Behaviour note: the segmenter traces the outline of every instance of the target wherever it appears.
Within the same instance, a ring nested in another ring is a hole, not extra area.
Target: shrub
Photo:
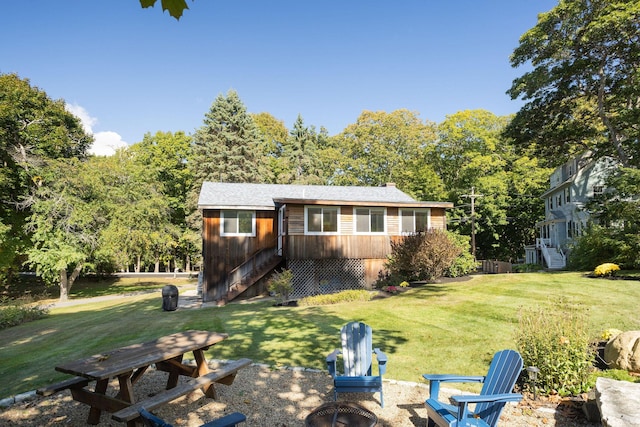
[[[640,265],[640,236],[636,233],[628,233],[622,228],[607,228],[600,225],[589,224],[583,233],[571,247],[568,259],[568,267],[577,271],[592,271],[597,266],[604,263],[612,262],[624,266],[625,269],[632,269]]]
[[[391,243],[391,254],[386,266],[391,275],[398,275],[408,280],[435,280],[443,276],[462,252],[460,248],[452,238],[444,230],[431,230],[426,232],[411,234],[396,242]]]
[[[48,315],[48,309],[33,304],[30,299],[22,299],[20,300],[8,300],[0,302],[0,330],[42,318]]]
[[[620,268],[617,264],[611,263],[605,263],[597,266],[593,271],[593,275],[597,277],[605,277],[614,276],[616,272],[620,270]]]
[[[540,370],[537,381],[538,388],[543,394],[576,395],[590,390],[593,385],[590,375],[595,355],[591,348],[587,329],[586,312],[580,307],[561,301],[551,310],[542,308],[522,310],[520,315],[519,326],[516,335],[517,346],[524,360],[525,366],[537,366]]]
[[[455,259],[445,274],[448,277],[459,277],[467,275],[477,270],[478,264],[471,252],[470,237],[451,232],[447,232],[448,236],[461,251],[459,255]]]
[[[348,302],[359,301],[368,301],[372,299],[373,295],[372,293],[366,290],[348,290],[335,293],[312,296],[304,298],[298,301],[298,305],[303,306],[325,305]]]
[[[286,269],[279,272],[274,273],[268,282],[268,290],[274,294],[279,299],[280,303],[284,303],[288,301],[292,290],[293,290],[293,283],[292,285],[293,274],[290,270]]]

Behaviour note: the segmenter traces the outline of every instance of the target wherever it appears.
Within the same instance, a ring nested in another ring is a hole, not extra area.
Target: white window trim
[[[338,206],[314,205],[305,205],[304,210],[304,231],[305,235],[339,235],[341,229],[340,224],[341,212],[341,208]],[[310,208],[333,209],[337,209],[337,231],[333,232],[317,232],[308,230],[308,209]]]
[[[224,213],[228,211],[220,210],[220,235],[223,237],[232,237],[236,236],[255,237],[256,235],[256,211],[251,211],[239,209],[240,210],[229,210],[229,211],[240,212],[251,212],[252,229],[251,233],[224,233],[224,218],[225,220]],[[236,222],[238,219],[236,215]]]
[[[355,234],[364,235],[383,235],[387,234],[387,228],[388,230],[387,221],[387,208],[383,207],[384,208],[378,207],[367,207],[353,206],[353,229]],[[371,229],[371,210],[380,210],[381,208],[383,211],[383,226],[384,230],[381,232],[374,232],[370,231]],[[359,232],[357,229],[357,215],[356,211],[359,209],[367,209],[369,212],[368,216],[369,220],[369,231],[363,232]]]
[[[427,230],[431,229],[431,208],[401,208],[398,213],[399,217],[398,219],[399,227],[400,234],[404,235],[414,233],[416,232],[415,219],[415,211],[425,211],[427,214]],[[413,231],[404,231],[402,228],[402,218],[403,218],[402,214],[407,211],[411,211],[413,220]]]

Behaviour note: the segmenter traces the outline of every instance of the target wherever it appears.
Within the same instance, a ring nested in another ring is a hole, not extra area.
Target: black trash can
[[[178,306],[178,288],[173,285],[167,285],[162,288],[162,307],[163,311],[175,311]]]

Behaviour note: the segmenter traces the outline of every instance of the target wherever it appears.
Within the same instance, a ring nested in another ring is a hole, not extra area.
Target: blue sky
[[[187,0],[190,8],[178,22],[160,9],[159,1],[155,8],[141,9],[138,0],[23,0],[2,2],[0,17],[0,73],[16,73],[56,99],[64,99],[84,121],[102,146],[139,142],[147,132],[165,131],[194,133],[217,96],[235,89],[250,113],[269,112],[290,128],[299,113],[307,125],[324,126],[331,135],[339,133],[365,110],[390,112],[402,108],[417,112],[422,119],[440,123],[446,116],[467,109],[486,109],[498,115],[514,114],[522,104],[504,94],[514,79],[526,70],[510,68],[509,57],[522,34],[535,25],[538,13],[548,11],[558,3],[554,0],[406,0],[241,1]]]

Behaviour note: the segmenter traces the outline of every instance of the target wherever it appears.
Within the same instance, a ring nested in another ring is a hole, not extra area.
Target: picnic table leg
[[[176,387],[177,385],[180,374],[180,371],[178,370],[174,367],[174,368],[169,370],[169,377],[168,377],[166,389],[170,389]],[[181,356],[176,357],[172,360],[179,363],[182,363],[183,355],[179,355]]]
[[[101,414],[101,409],[95,407],[91,407],[88,418],[87,423],[92,425],[96,425],[99,423]],[[104,379],[102,380],[97,380],[95,388],[95,393],[105,395],[108,385],[108,379]]]
[[[209,369],[204,353],[203,349],[197,349],[193,351],[194,358],[196,362],[197,368],[193,375],[197,377],[209,373]],[[203,387],[203,392],[207,397],[215,399],[217,397],[213,382]]]
[[[134,403],[135,399],[133,392],[131,377],[130,373],[129,373],[118,376],[119,386],[120,386],[120,390],[119,394],[120,398],[130,403]]]

